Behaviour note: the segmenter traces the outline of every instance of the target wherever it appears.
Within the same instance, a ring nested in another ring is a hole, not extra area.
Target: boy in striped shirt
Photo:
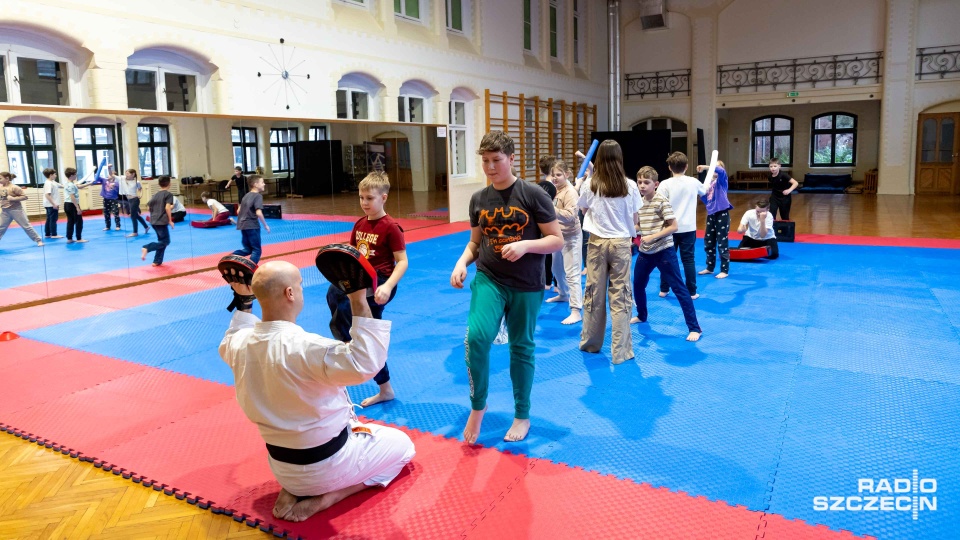
[[[647,306],[645,289],[654,268],[658,269],[676,296],[684,315],[689,332],[686,341],[696,341],[700,338],[701,330],[698,324],[692,299],[680,273],[676,254],[673,248],[673,234],[678,228],[677,221],[669,201],[661,194],[656,192],[658,185],[658,174],[652,167],[646,166],[638,170],[637,177],[638,186],[644,202],[639,212],[638,231],[642,240],[634,271],[633,291],[638,314],[630,323],[647,322]]]

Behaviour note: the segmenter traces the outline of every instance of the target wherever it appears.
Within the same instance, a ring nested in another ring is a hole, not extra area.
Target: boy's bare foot
[[[134,237],[138,236],[139,235],[135,233],[131,233],[131,234],[126,235],[127,238]]]
[[[664,298],[667,296],[668,296],[668,292],[663,292],[662,290],[659,294],[659,297]]]
[[[634,324],[646,322],[647,321],[642,321],[638,318],[640,317],[634,316],[636,317],[631,318],[629,322],[630,324]]]
[[[574,324],[582,321],[582,317],[581,313],[579,309],[575,309],[571,311],[570,315],[561,322],[561,324],[566,325]]]
[[[686,341],[694,342],[699,340],[701,336],[701,332],[690,332],[687,337]]]
[[[393,400],[395,395],[389,382],[387,382],[379,386],[379,392],[375,395],[364,399],[361,403],[361,407],[367,407],[382,402]]]
[[[713,270],[705,269],[698,272],[698,275],[703,275],[712,274],[713,272]]]
[[[523,440],[528,434],[530,427],[530,419],[517,419],[515,418],[513,423],[504,438],[504,441],[511,442],[518,442]]]
[[[564,296],[555,296],[557,297],[553,297],[546,300],[547,303],[553,303],[566,302],[568,301],[568,297]]]
[[[86,239],[78,239],[77,242],[80,243],[84,243],[89,241]]]
[[[161,263],[152,263],[152,266],[157,267],[161,266],[163,264]]]
[[[71,239],[68,239],[67,242],[67,244],[70,244],[75,243],[75,240]]]
[[[37,247],[43,247],[44,245],[45,244],[41,241],[38,241],[37,243]]]
[[[479,436],[482,422],[486,407],[485,409],[478,411],[473,409],[471,412],[463,432],[464,441],[468,444],[475,444]]]
[[[289,513],[297,501],[297,497],[282,488],[276,501],[273,511],[273,516],[279,519],[281,519]]]
[[[299,522],[304,521],[315,514],[319,512],[327,509],[346,498],[369,487],[362,483],[356,485],[322,495],[308,498],[295,503],[291,509],[281,518],[290,521]]]
[[[691,296],[691,299],[694,300],[698,299],[700,297],[699,293],[698,293]]]
[[[723,279],[727,277],[728,277],[728,273],[724,272],[721,272],[715,276],[718,279]]]
[[[148,251],[146,248],[142,248],[141,259],[141,260],[145,260],[148,253]]]
[[[588,269],[584,268],[581,273],[582,277],[583,276],[587,275],[587,270]]]
[[[635,357],[629,357],[631,358],[626,358],[612,359],[611,362],[614,365],[618,365],[623,363],[628,360],[631,360]]]

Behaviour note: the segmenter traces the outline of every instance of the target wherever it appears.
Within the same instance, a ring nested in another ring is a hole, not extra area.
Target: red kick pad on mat
[[[104,450],[192,414],[197,411],[234,397],[233,388],[175,373],[129,364],[142,369],[135,373],[111,380],[30,408],[4,415],[4,423],[23,431],[36,434],[47,440],[63,445],[95,458]],[[51,377],[57,377],[56,371],[47,373]],[[42,379],[33,384],[45,384]]]
[[[541,460],[531,463],[523,475],[513,482],[506,495],[475,529],[468,533],[467,537],[481,539],[502,537],[519,538],[647,538],[670,539],[711,538],[762,538],[762,519],[786,522],[783,518],[682,493],[654,487]],[[849,533],[841,533],[799,522],[787,522],[795,525],[790,536],[772,536],[768,534],[765,538],[853,538]]]

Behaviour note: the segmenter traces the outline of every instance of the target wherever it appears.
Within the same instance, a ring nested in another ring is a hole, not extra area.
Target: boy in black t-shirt
[[[263,205],[262,192],[265,186],[264,179],[258,175],[252,175],[247,179],[250,190],[242,199],[237,214],[237,229],[241,231],[242,237],[242,249],[236,250],[233,254],[247,257],[255,263],[259,262],[262,251],[261,244],[260,221],[269,234],[270,229],[266,222],[262,211]]]
[[[779,209],[782,220],[789,220],[790,211],[792,200],[791,193],[796,190],[799,184],[789,173],[781,170],[781,165],[778,158],[772,158],[769,162],[770,173],[769,182],[772,190],[770,200],[770,214],[775,220]]]
[[[472,195],[469,208],[471,227],[470,239],[451,276],[451,286],[462,289],[468,273],[467,266],[476,261],[478,270],[471,284],[472,293],[466,342],[466,360],[471,392],[471,412],[463,433],[465,442],[476,444],[486,406],[489,374],[489,352],[499,329],[501,319],[505,317],[510,343],[510,370],[515,400],[515,420],[503,440],[522,441],[529,431],[530,394],[534,375],[534,329],[544,294],[543,267],[545,254],[556,252],[564,246],[552,201],[543,189],[517,178],[513,173],[514,141],[502,131],[493,131],[484,136],[478,152],[482,157],[483,172],[492,184]]]

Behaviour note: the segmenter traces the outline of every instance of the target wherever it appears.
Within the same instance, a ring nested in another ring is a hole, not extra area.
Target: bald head
[[[302,279],[299,269],[291,263],[284,261],[270,261],[259,267],[252,278],[252,290],[263,308],[283,305],[287,295],[285,291],[289,288],[299,289]]]

